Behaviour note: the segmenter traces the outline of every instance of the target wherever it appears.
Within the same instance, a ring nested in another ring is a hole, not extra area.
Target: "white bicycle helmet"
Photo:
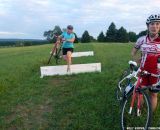
[[[146,24],[148,24],[152,22],[160,22],[160,14],[154,14],[150,15],[146,21]]]

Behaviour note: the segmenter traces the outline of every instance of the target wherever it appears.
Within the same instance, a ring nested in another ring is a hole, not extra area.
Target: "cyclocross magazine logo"
[[[127,130],[144,130],[144,127],[127,127]],[[160,127],[149,127],[148,130],[160,130]]]
[[[146,44],[142,45],[142,49],[141,47],[142,52],[147,52],[160,53],[160,46],[156,44],[155,45],[151,45]]]

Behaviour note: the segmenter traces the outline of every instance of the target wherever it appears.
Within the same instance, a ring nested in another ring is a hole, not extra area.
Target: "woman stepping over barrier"
[[[74,50],[74,44],[73,44],[75,40],[75,34],[73,32],[73,27],[72,25],[68,25],[67,28],[66,32],[65,30],[58,38],[57,41],[59,44],[62,38],[63,43],[62,47],[63,59],[66,60],[68,66],[67,68],[67,72],[70,72],[71,70],[70,65],[71,67],[72,61],[72,54]]]

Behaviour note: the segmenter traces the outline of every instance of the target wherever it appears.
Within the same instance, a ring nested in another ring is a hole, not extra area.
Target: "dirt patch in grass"
[[[44,129],[48,127],[47,120],[45,117],[46,114],[50,114],[51,113],[53,109],[52,110],[51,102],[48,100],[47,102],[46,100],[44,104],[40,104],[36,105],[37,104],[30,103],[23,105],[17,105],[14,109],[13,107],[12,113],[7,116],[6,115],[5,121],[8,127],[7,130],[28,129],[32,129],[36,126],[37,128]]]

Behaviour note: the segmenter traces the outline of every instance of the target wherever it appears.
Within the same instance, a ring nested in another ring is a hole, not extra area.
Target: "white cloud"
[[[0,31],[0,35],[26,35],[26,33],[18,32],[12,32]]]
[[[153,13],[159,13],[160,11],[159,6],[155,1],[155,3],[151,0],[145,0],[140,1],[136,0],[129,1],[125,0],[124,1],[116,0],[101,0],[101,2],[99,1],[91,1],[90,3],[86,4],[83,6],[81,15],[79,18],[80,22],[82,19],[82,24],[86,26],[87,25],[93,24],[92,29],[91,26],[89,32],[94,32],[99,30],[96,29],[101,27],[104,31],[104,26],[102,26],[102,23],[106,23],[107,27],[112,21],[115,22],[118,27],[122,26],[127,27],[127,30],[134,31],[138,33],[140,31],[146,29],[145,21],[148,16]],[[107,29],[106,25],[105,28]],[[159,1],[156,2],[158,2],[160,3]],[[99,33],[98,31],[97,34]]]
[[[48,29],[52,29],[55,25],[59,25],[63,28],[69,24],[73,24],[78,35],[80,36],[86,28],[89,31],[91,35],[97,36],[102,29],[105,32],[109,25],[113,21],[117,25],[117,29],[118,28],[123,25],[127,30],[132,31],[138,32],[146,28],[145,21],[148,16],[153,13],[160,13],[160,7],[159,9],[160,1],[158,0],[140,0],[142,1],[136,0],[129,1],[127,0],[85,0],[85,2],[81,0],[0,0],[0,17],[1,21],[0,25],[0,29],[6,32],[23,32],[29,34],[28,36],[35,37],[42,37],[42,32]],[[3,31],[1,31],[1,36]],[[8,33],[9,36],[12,35]],[[25,35],[21,35],[22,37]]]

